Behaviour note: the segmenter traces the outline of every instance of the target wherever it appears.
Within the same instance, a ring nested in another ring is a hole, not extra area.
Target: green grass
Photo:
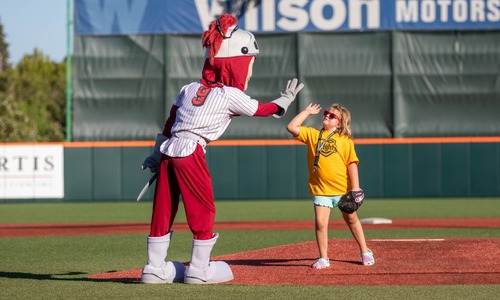
[[[152,201],[137,202],[131,201],[129,202],[94,202],[23,204],[10,203],[0,204],[0,223],[60,223],[83,222],[149,222],[151,217]],[[359,217],[410,218],[491,218],[500,217],[500,198],[463,198],[457,199],[428,198],[424,199],[367,199],[358,213]],[[216,221],[275,220],[314,220],[313,208],[310,199],[298,200],[234,201],[228,200],[216,201],[217,214]],[[181,205],[177,218],[178,222],[185,222],[185,216]],[[332,212],[332,218],[340,218],[339,211]]]
[[[150,285],[92,281],[85,278],[91,274],[140,268],[146,261],[146,234],[122,234],[118,235],[100,235],[22,238],[0,238],[0,299],[307,299],[367,299],[495,299],[500,293],[500,285],[398,286],[377,287],[301,286],[267,286],[221,285],[197,286],[180,284],[166,285]],[[0,223],[58,223],[81,222],[150,222],[151,202],[90,203],[0,204]],[[374,199],[364,203],[359,213],[361,217],[418,218],[500,218],[500,199],[466,199]],[[262,220],[313,220],[312,206],[309,200],[294,201],[217,201],[217,221]],[[215,256],[299,242],[314,241],[314,232],[309,230],[287,231],[242,231],[221,230],[219,239],[212,253]],[[367,238],[397,238],[477,237],[500,238],[500,229],[461,228],[433,229],[365,230]],[[188,232],[175,232],[169,251],[169,259],[183,261],[190,260],[192,235]],[[330,238],[352,238],[348,230],[330,230]],[[184,214],[181,209],[177,221],[185,222]],[[340,219],[340,214],[335,212],[331,219]]]

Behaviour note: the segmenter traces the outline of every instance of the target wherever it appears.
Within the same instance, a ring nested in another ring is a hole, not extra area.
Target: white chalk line
[[[370,241],[375,242],[440,242],[445,240],[443,239],[369,239]]]

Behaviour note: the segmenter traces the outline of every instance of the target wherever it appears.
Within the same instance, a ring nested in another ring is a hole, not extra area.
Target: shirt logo
[[[325,144],[321,150],[320,149],[320,154],[325,157],[327,157],[335,153],[337,153],[337,149],[336,140],[334,139],[329,139]],[[321,144],[321,141],[320,142]]]

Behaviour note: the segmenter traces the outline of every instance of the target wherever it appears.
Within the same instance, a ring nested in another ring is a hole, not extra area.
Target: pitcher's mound
[[[275,247],[216,257],[211,259],[225,261],[233,268],[234,280],[226,284],[269,285],[277,284],[300,285],[434,285],[459,284],[500,284],[500,239],[470,239],[449,238],[445,239],[368,239],[368,243],[374,254],[376,265],[363,267],[357,245],[353,239],[332,239],[329,243],[329,248],[331,267],[317,271],[309,266],[316,261],[318,250],[315,242],[309,242]],[[95,274],[88,277],[97,280],[140,282],[141,268],[118,272]]]

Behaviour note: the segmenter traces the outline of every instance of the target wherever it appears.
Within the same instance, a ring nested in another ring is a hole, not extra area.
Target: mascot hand
[[[290,101],[291,102],[295,99],[296,95],[301,91],[304,86],[304,84],[302,83],[298,84],[298,79],[296,78],[293,79],[288,81],[285,91],[281,92],[281,96],[284,97],[288,98]]]
[[[158,167],[160,163],[162,153],[160,151],[160,147],[167,139],[167,137],[161,134],[158,134],[154,148],[153,153],[145,159],[141,167],[144,170],[148,168],[149,168],[152,173],[156,173],[158,169]]]
[[[280,118],[285,115],[287,110],[290,105],[295,99],[297,95],[302,89],[305,85],[302,83],[298,84],[298,78],[293,79],[288,81],[286,88],[283,92],[280,93],[281,97],[271,102],[275,103],[279,106],[279,110],[276,114],[272,115],[277,118]]]

